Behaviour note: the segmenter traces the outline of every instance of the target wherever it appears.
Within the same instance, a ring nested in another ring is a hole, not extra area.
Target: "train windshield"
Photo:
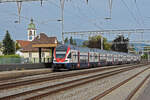
[[[65,58],[66,53],[67,49],[67,46],[59,46],[57,47],[56,48],[56,58]]]
[[[65,58],[65,54],[56,54],[56,58]]]

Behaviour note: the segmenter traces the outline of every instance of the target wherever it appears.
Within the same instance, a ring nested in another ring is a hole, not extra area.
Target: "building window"
[[[30,29],[29,34],[30,35],[32,35],[32,31]]]
[[[35,34],[35,29],[34,32],[34,37],[36,33]]]
[[[29,36],[29,40],[32,40],[32,36]]]

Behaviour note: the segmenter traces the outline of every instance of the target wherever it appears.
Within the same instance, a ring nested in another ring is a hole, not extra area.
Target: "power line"
[[[121,0],[124,5],[125,5],[128,10],[128,11],[131,15],[132,17],[135,21],[135,22],[141,26],[140,22],[137,20],[133,13],[129,8],[125,1],[123,0]]]
[[[80,16],[81,13],[83,15],[83,13],[80,12],[82,10],[78,7],[77,6],[75,7],[74,3],[72,3],[72,5],[74,8],[77,8],[80,14],[76,14],[71,12],[71,11],[68,10],[64,10],[67,11],[69,14],[71,13],[81,18],[83,18],[83,16]],[[99,29],[103,29],[100,26],[95,23],[91,22],[89,19],[87,19],[88,16],[84,17],[84,19],[86,19],[90,23],[99,28]],[[56,7],[60,8],[60,6],[59,6],[55,3],[54,2],[50,1],[48,1],[55,5]],[[72,1],[73,2],[73,1]],[[85,14],[84,14],[85,15]]]
[[[51,1],[49,1],[49,2],[58,8],[59,8],[61,7],[57,4]],[[70,14],[71,13],[73,13],[71,11],[67,10],[68,11],[64,10]],[[71,22],[74,24],[75,24],[77,23]],[[79,15],[76,16],[81,17]],[[79,25],[77,25],[77,26],[78,26]]]
[[[137,3],[136,2],[135,0],[135,5],[138,12],[141,20],[143,24],[144,27],[144,21],[140,10]]]
[[[82,10],[77,6],[74,5],[74,3],[73,3],[73,7],[78,9],[78,11],[80,14],[79,15],[81,14],[81,15],[84,15],[85,16],[84,19],[87,19],[88,22],[94,25],[96,27],[100,29],[104,29],[95,23],[94,23],[93,22],[89,20],[89,17],[85,13],[81,12]],[[83,17],[83,16],[82,17]],[[87,19],[88,18],[88,19]]]

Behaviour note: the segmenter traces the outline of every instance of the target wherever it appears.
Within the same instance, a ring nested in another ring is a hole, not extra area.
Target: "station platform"
[[[53,71],[49,68],[44,68],[46,69],[39,69],[25,70],[21,70],[7,71],[0,72],[0,80],[13,79],[21,77],[29,76],[43,74],[51,73]]]

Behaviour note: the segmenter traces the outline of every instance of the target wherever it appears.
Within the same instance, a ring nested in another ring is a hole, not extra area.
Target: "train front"
[[[68,58],[71,58],[70,47],[71,46],[61,45],[59,46],[54,49],[54,56],[53,65],[53,69],[69,69],[70,63],[70,59]]]

